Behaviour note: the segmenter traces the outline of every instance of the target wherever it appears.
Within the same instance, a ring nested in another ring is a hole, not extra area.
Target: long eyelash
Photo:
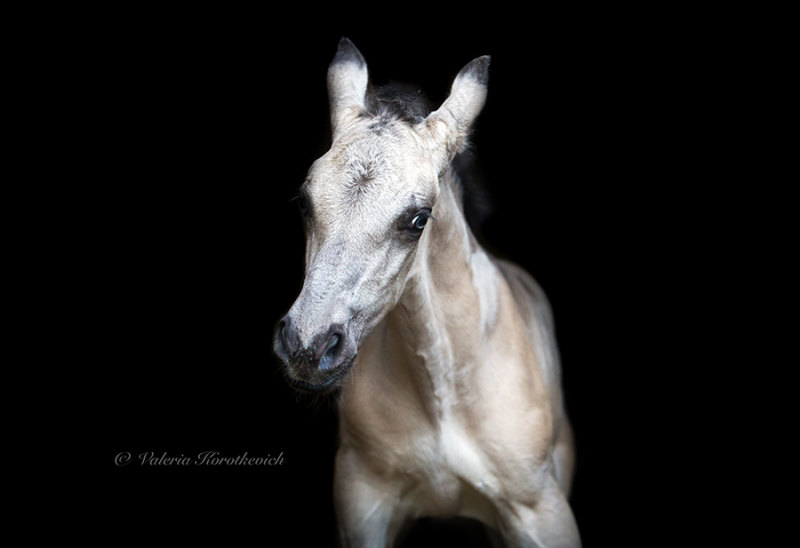
[[[427,214],[426,212],[426,218],[430,220],[437,221],[437,218],[433,216],[429,211]]]

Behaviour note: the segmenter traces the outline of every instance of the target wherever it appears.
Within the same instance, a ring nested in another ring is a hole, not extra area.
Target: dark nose
[[[275,340],[275,350],[279,357],[286,361],[301,362],[307,367],[324,371],[336,366],[342,354],[342,350],[345,345],[345,335],[343,327],[337,324],[330,326],[327,331],[314,337],[307,348],[302,345],[299,334],[288,315],[280,321]]]

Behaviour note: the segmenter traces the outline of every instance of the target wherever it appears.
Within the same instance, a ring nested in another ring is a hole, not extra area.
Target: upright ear
[[[427,117],[425,123],[438,145],[444,145],[447,152],[448,161],[458,152],[463,150],[470,127],[480,112],[486,100],[488,81],[488,72],[490,61],[490,56],[482,56],[468,63],[457,75],[452,85],[450,94],[441,106]]]
[[[363,56],[349,39],[342,36],[335,56],[328,68],[327,82],[330,106],[331,121],[334,141],[343,127],[360,113],[365,107],[365,100],[368,83],[368,75],[366,62]]]

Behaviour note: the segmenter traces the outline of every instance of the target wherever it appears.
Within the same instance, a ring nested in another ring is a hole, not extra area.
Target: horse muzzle
[[[301,335],[288,315],[278,323],[274,339],[274,350],[285,366],[285,371],[288,382],[295,388],[302,391],[319,392],[333,388],[351,367],[356,356],[357,350],[352,338],[348,336],[345,328],[340,324],[330,325],[328,329],[313,336],[307,344],[303,344]]]

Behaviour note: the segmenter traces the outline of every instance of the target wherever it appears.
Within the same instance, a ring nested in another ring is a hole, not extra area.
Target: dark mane
[[[481,226],[490,215],[492,211],[492,204],[491,197],[484,182],[484,177],[471,150],[468,148],[457,154],[451,163],[455,176],[455,180],[461,195],[464,215],[470,228],[479,241],[482,241]]]

